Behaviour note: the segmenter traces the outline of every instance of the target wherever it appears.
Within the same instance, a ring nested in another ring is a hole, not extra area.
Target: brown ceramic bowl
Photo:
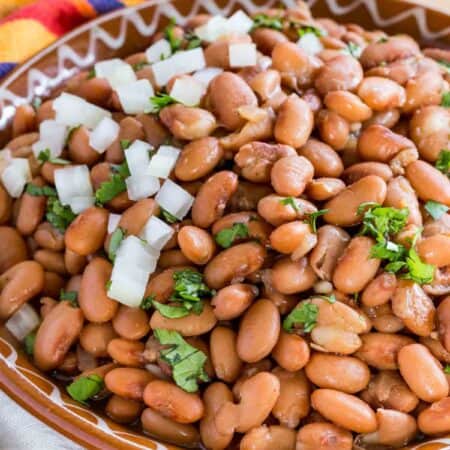
[[[217,13],[221,10],[225,15],[235,8],[232,0],[176,0],[172,2],[153,0],[134,8],[119,10],[91,22],[70,33],[22,65],[6,78],[0,88],[0,144],[7,142],[10,135],[10,122],[18,105],[29,102],[36,96],[43,96],[78,71],[92,66],[96,59],[104,59],[116,56],[121,57],[146,48],[154,31],[165,25],[170,17],[175,17],[181,24],[189,15],[201,12]],[[18,344],[5,328],[0,326],[0,387],[20,405],[44,422],[86,448],[107,450],[118,449],[130,450],[143,449],[167,450],[178,448],[154,440],[114,423],[109,419],[74,402],[55,383],[32,366]],[[314,15],[331,17],[341,22],[355,22],[367,28],[380,28],[390,33],[409,33],[422,42],[446,47],[450,46],[450,0],[309,0]],[[281,4],[279,0],[241,0],[237,5],[251,13],[261,7]],[[450,449],[450,438],[441,438],[409,448],[425,450]],[[282,0],[285,5],[293,4],[295,0]]]

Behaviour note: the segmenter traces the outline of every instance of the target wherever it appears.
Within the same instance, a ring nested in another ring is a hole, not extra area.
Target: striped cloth
[[[122,7],[134,5],[142,2],[143,0],[6,0],[0,0],[0,78],[4,76],[18,64],[30,57],[52,43],[61,36],[84,22],[97,16]]]

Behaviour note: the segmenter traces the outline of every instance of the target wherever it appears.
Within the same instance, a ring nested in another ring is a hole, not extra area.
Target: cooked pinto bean
[[[286,156],[275,162],[271,171],[271,183],[277,193],[281,195],[292,196],[296,197],[301,195],[305,189],[307,184],[312,180],[314,173],[314,169],[309,160],[301,156]]]
[[[299,149],[299,154],[305,157],[310,161],[314,168],[314,173],[316,177],[339,177],[342,173],[344,169],[342,161],[340,157],[334,149],[322,142],[312,138],[307,141],[303,147]]]

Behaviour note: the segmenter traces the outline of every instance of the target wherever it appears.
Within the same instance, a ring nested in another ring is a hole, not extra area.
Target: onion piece
[[[219,38],[219,37],[227,35],[229,32],[228,20],[224,17],[219,15],[214,16],[204,24],[194,29],[195,34],[202,40],[208,42],[213,42]]]
[[[196,72],[192,75],[195,79],[203,84],[205,89],[209,86],[210,82],[218,75],[224,71],[222,68],[216,67],[208,67],[203,69]]]
[[[185,77],[177,78],[175,81],[169,95],[178,102],[183,104],[187,106],[198,106],[205,92],[205,87],[201,82],[190,76],[183,76]]]
[[[142,301],[145,291],[150,273],[139,271],[136,270],[132,279],[130,275],[131,274],[122,272],[114,265],[111,278],[111,283],[108,290],[107,295],[120,303],[132,307],[139,307]]]
[[[174,232],[173,228],[157,217],[152,215],[145,225],[141,233],[141,237],[146,240],[149,245],[157,250],[161,250],[171,238],[173,236]]]
[[[11,150],[10,150],[7,148],[6,148],[0,151],[0,174],[3,173],[4,170],[9,164],[12,160],[13,159],[12,156]]]
[[[128,177],[125,181],[127,189],[128,196],[130,200],[136,201],[147,198],[153,195],[158,191],[160,187],[160,183],[158,178],[145,173],[144,175],[135,175]]]
[[[75,196],[70,198],[69,205],[72,211],[76,214],[78,214],[85,210],[94,205],[95,201],[95,200],[94,196]]]
[[[31,181],[31,173],[29,164],[28,159],[22,158],[13,158],[6,167],[3,171],[1,175],[1,180],[5,188],[11,197],[16,198],[20,197],[24,189],[27,182]]]
[[[155,198],[156,202],[163,208],[178,219],[181,220],[186,216],[193,204],[194,198],[191,194],[169,179],[167,179],[159,191]]]
[[[37,158],[42,150],[49,149],[51,157],[54,158],[59,157],[65,145],[69,130],[66,125],[59,123],[55,120],[49,120],[45,120],[39,125],[40,139],[32,145],[32,149],[35,156]]]
[[[37,328],[40,322],[39,317],[35,310],[29,304],[25,303],[11,316],[5,324],[5,326],[12,335],[19,341],[23,341],[26,336]]]
[[[122,216],[121,214],[110,213],[109,215],[107,229],[108,234],[110,234],[114,232],[117,228],[119,223]]]
[[[170,43],[165,39],[161,39],[151,45],[146,51],[146,58],[149,63],[154,63],[162,60],[168,58],[172,54],[171,47]]]
[[[53,108],[56,114],[54,119],[59,123],[72,127],[83,125],[90,129],[94,129],[104,117],[111,117],[111,112],[92,104],[81,98],[72,94],[62,93],[60,96],[53,100]]]
[[[55,185],[59,199],[63,205],[69,205],[75,197],[93,197],[93,190],[91,182],[89,170],[87,165],[80,165],[78,166],[74,166],[58,169],[54,171]]]
[[[175,147],[166,145],[161,145],[158,150],[152,157],[150,161],[149,168],[149,173],[153,176],[161,178],[168,178],[171,172],[174,167],[181,152],[181,150]]]
[[[107,80],[112,88],[115,90],[119,87],[126,84],[131,83],[137,80],[135,73],[131,65],[118,58],[113,59],[101,61],[96,63],[94,67],[95,71],[95,76],[98,78],[103,78]]]
[[[253,20],[246,14],[241,10],[237,10],[233,15],[228,18],[227,23],[228,33],[245,34],[249,32],[253,26]]]
[[[194,49],[183,51],[179,51],[172,56],[162,61],[157,62],[152,65],[152,70],[154,75],[155,81],[158,86],[165,86],[169,80],[175,76],[193,72],[202,69],[206,66],[203,50],[202,48],[194,48]]]
[[[305,51],[308,55],[313,56],[319,53],[325,49],[321,42],[318,36],[313,32],[309,32],[311,33],[306,33],[297,40],[297,45]]]
[[[108,117],[104,117],[95,128],[91,131],[89,138],[89,145],[96,151],[101,154],[105,152],[108,147],[114,142],[117,137],[119,133],[120,127],[118,123]]]
[[[150,98],[154,96],[154,91],[152,86],[147,79],[142,79],[117,87],[116,91],[123,109],[126,114],[136,114],[150,112],[152,107],[150,103]]]
[[[252,43],[238,43],[234,44],[229,44],[229,63],[231,67],[242,67],[255,66],[257,63],[257,56],[256,45]]]
[[[154,263],[154,260],[157,260],[160,252],[152,248],[136,236],[130,235],[123,240],[116,253],[116,260],[118,264],[125,262],[134,266],[139,267],[144,270],[150,270]]]
[[[141,140],[135,140],[131,146],[127,148],[124,152],[128,167],[132,176],[138,176],[148,174],[148,169],[150,162],[150,157],[149,153],[153,148],[150,144]]]

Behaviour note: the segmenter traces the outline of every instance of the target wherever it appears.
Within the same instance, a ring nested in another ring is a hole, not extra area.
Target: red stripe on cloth
[[[70,0],[41,0],[31,5],[23,7],[2,20],[0,20],[0,24],[13,21],[16,19],[33,19],[40,22],[44,26],[51,32],[59,36],[71,30],[85,21],[86,19]]]

